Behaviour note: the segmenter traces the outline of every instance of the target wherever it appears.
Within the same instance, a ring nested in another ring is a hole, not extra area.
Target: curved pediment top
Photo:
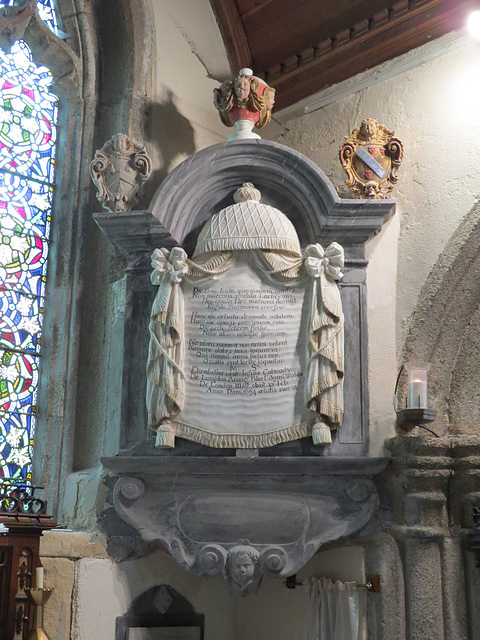
[[[231,194],[244,182],[253,182],[262,193],[262,202],[278,209],[287,216],[296,227],[302,246],[321,240],[335,240],[346,245],[361,244],[380,231],[383,223],[393,215],[395,208],[395,200],[344,200],[339,197],[332,183],[321,169],[303,154],[277,143],[263,140],[245,140],[218,144],[204,149],[177,166],[164,181],[156,192],[149,210],[175,240],[191,252],[201,228],[213,215],[231,203]]]

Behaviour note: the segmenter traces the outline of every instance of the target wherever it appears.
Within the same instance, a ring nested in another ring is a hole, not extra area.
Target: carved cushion
[[[250,187],[249,183],[245,183],[235,194],[236,203],[227,207],[216,214],[205,225],[200,233],[194,255],[198,256],[204,253],[216,251],[228,251],[258,249],[287,251],[301,258],[301,249],[297,233],[292,223],[282,212],[275,208],[260,202],[260,193],[255,189]]]

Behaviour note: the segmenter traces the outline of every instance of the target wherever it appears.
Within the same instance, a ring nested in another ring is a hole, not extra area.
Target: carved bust
[[[238,121],[251,123],[258,128],[262,128],[270,121],[272,108],[274,104],[275,90],[267,85],[264,81],[254,75],[251,69],[241,69],[237,76],[222,83],[218,89],[214,89],[214,106],[218,109],[222,123],[229,127],[235,126]]]
[[[258,570],[258,562],[259,554],[257,550],[251,546],[246,544],[239,544],[231,549],[228,553],[224,572],[224,576],[231,589],[239,595],[246,596],[256,592],[260,584],[261,576]]]

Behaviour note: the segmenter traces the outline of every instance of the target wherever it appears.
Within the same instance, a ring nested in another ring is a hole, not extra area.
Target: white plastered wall
[[[393,194],[397,201],[397,215],[366,245],[368,300],[370,416],[371,455],[381,455],[384,438],[394,435],[395,419],[392,398],[402,350],[413,311],[428,276],[452,234],[480,196],[480,155],[477,148],[480,144],[480,120],[478,116],[480,57],[480,45],[466,42],[463,46],[341,99],[308,115],[299,115],[298,107],[275,116],[288,130],[278,127],[269,133],[270,137],[307,155],[323,169],[344,197],[349,197],[343,186],[346,177],[338,159],[338,151],[344,139],[365,118],[371,117],[395,131],[405,147],[404,159],[399,171],[399,180]],[[430,44],[413,54],[420,60],[428,56]],[[371,75],[377,80],[382,71],[380,66]],[[364,78],[362,74],[355,80],[360,84]]]
[[[243,598],[233,595],[220,575],[204,578],[187,572],[165,552],[160,549],[147,557],[118,564],[109,558],[101,545],[92,541],[87,534],[68,532],[49,532],[42,538],[41,557],[45,570],[45,586],[54,589],[52,597],[45,610],[45,629],[52,640],[114,640],[116,619],[125,614],[134,599],[152,587],[164,584],[170,585],[190,601],[197,613],[205,615],[205,640],[303,640],[308,597],[303,586],[289,591],[279,579],[265,578],[257,595]],[[326,550],[314,557],[297,575],[297,581],[301,582],[313,576],[365,583],[364,550],[361,545]],[[359,589],[360,621],[359,640],[366,639],[366,591]]]
[[[194,152],[213,144],[224,141],[228,134],[228,129],[221,123],[213,104],[213,89],[219,86],[219,81],[230,76],[229,68],[224,47],[216,20],[208,0],[176,0],[172,3],[161,0],[152,0],[155,25],[157,55],[153,67],[153,79],[152,102],[160,106],[159,119],[164,121],[153,122],[152,137],[166,129],[164,137],[168,137],[179,152],[168,154],[163,153],[161,148],[152,149],[153,166],[161,166],[165,175]],[[168,142],[162,146],[168,149]]]

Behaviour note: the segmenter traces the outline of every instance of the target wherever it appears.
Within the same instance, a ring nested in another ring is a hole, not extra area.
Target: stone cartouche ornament
[[[218,89],[214,89],[214,105],[218,110],[223,124],[230,127],[235,126],[236,130],[227,140],[260,138],[260,136],[252,131],[254,126],[261,128],[270,122],[271,110],[274,104],[275,90],[267,85],[263,80],[254,76],[251,69],[245,68],[240,70],[237,76],[222,83]]]
[[[394,132],[379,124],[375,119],[364,119],[360,127],[356,128],[350,136],[345,136],[346,142],[341,146],[339,154],[341,163],[348,177],[345,183],[357,198],[383,199],[388,198],[393,188],[398,179],[396,173],[403,157],[403,144],[399,139],[394,137]]]
[[[142,194],[144,185],[150,176],[152,169],[152,163],[145,148],[129,138],[124,134],[120,133],[115,135],[105,143],[101,150],[97,150],[94,158],[90,165],[90,171],[92,179],[98,190],[97,198],[102,204],[103,208],[108,211],[117,213],[129,211],[138,203]]]

